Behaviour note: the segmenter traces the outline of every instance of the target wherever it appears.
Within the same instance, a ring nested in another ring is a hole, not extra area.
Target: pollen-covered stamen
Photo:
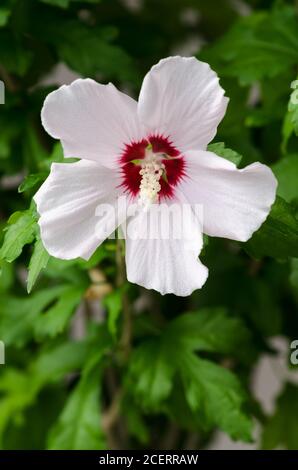
[[[121,184],[132,197],[137,197],[142,204],[149,204],[153,202],[161,202],[161,200],[174,197],[175,193],[175,187],[185,175],[185,163],[184,158],[178,150],[172,144],[167,138],[157,135],[152,135],[140,141],[127,144],[120,159],[121,171],[123,179]]]
[[[146,205],[149,204],[158,202],[158,197],[161,187],[160,180],[165,170],[165,166],[163,162],[162,164],[161,158],[164,158],[164,155],[156,154],[152,152],[152,146],[149,145],[146,149],[145,153],[145,157],[141,163],[141,169],[139,173],[141,177],[139,197],[140,202]]]

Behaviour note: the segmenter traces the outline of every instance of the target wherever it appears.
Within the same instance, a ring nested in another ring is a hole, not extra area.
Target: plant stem
[[[131,351],[132,329],[132,320],[131,309],[129,299],[127,293],[125,289],[123,289],[122,296],[122,302],[123,320],[122,333],[119,344],[122,352],[122,357],[125,363],[127,361]],[[117,239],[116,261],[117,263],[117,284],[119,288],[123,288],[126,281],[126,276],[125,261],[123,251],[123,244],[121,239]]]
[[[121,364],[126,364],[130,355],[132,334],[132,321],[130,303],[125,288],[126,276],[125,261],[123,251],[123,244],[121,239],[117,239],[116,256],[117,272],[116,283],[118,288],[122,290],[122,305],[123,319],[122,334],[119,341],[120,357]],[[123,393],[123,389],[121,385],[117,385],[117,381],[115,381],[115,371],[112,369],[108,371],[107,379],[107,383],[111,400],[108,407],[103,414],[102,422],[102,426],[107,436],[110,449],[119,449],[119,445],[122,438],[118,435],[121,430],[121,416],[120,412]]]
[[[122,393],[121,389],[117,390],[111,403],[109,408],[107,409],[103,415],[102,420],[102,426],[106,433],[110,432],[117,421],[119,416],[119,412],[121,403]]]

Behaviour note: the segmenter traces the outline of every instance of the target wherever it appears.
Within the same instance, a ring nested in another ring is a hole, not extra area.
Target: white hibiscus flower
[[[49,176],[34,197],[40,217],[39,222],[44,246],[51,255],[64,259],[80,257],[88,259],[104,239],[126,220],[127,213],[118,209],[116,220],[115,209],[120,197],[125,197],[129,205],[137,199],[145,204],[147,211],[141,210],[133,217],[134,230],[139,231],[141,236],[126,239],[126,255],[127,277],[129,281],[160,292],[185,296],[204,285],[209,270],[197,259],[202,247],[202,233],[242,241],[247,241],[265,220],[275,199],[277,182],[271,170],[263,164],[255,163],[240,170],[232,163],[206,150],[208,144],[214,137],[218,126],[225,113],[228,101],[216,75],[207,64],[193,58],[171,57],[161,61],[151,69],[144,79],[138,102],[117,90],[112,84],[102,85],[90,79],[80,79],[53,92],[46,98],[42,112],[42,124],[50,135],[62,141],[65,157],[79,157],[79,162],[65,164],[53,163]],[[203,227],[193,211],[185,212],[185,225],[190,236],[182,239],[148,239],[145,233],[144,217],[148,211],[155,211],[160,202],[177,207],[181,204],[201,204],[204,212]],[[102,233],[98,233],[98,217],[95,211],[102,204],[109,208],[102,223]]]

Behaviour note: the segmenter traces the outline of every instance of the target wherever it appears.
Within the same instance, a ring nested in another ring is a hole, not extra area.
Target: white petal
[[[254,163],[242,169],[238,169],[233,163],[210,152],[202,151],[195,152],[191,151],[185,154],[187,165],[187,175],[180,187],[190,204],[203,204],[203,230],[207,235],[227,238],[246,242],[265,220],[275,199],[277,182],[270,168],[260,163]]]
[[[66,157],[73,157],[93,160],[109,167],[114,166],[125,145],[131,142],[140,140],[143,136],[143,132],[137,116],[137,103],[133,99],[117,90],[112,84],[102,85],[90,79],[78,79],[68,86],[63,86],[46,97],[42,111],[42,122],[44,127],[50,135],[57,139],[61,139]]]
[[[169,137],[177,148],[182,152],[187,150],[204,149],[216,134],[217,127],[225,113],[228,101],[224,95],[224,91],[220,86],[217,74],[211,70],[209,65],[194,58],[171,57],[162,60],[150,70],[144,79],[139,99],[138,110],[140,117],[148,132],[162,134]]]
[[[199,221],[190,210],[180,213],[178,204],[172,204],[173,223],[175,227],[183,225],[183,238],[176,237],[170,229],[168,238],[155,235],[163,233],[165,235],[167,231],[165,226],[166,220],[165,214],[158,218],[158,205],[153,204],[148,212],[142,210],[130,223],[130,230],[135,236],[128,235],[126,239],[126,255],[127,277],[130,282],[135,283],[149,289],[153,289],[161,293],[162,295],[172,293],[178,296],[188,296],[195,290],[202,287],[208,277],[208,269],[199,261],[198,256],[202,248],[202,234]],[[148,220],[149,213],[157,218],[153,219],[154,230],[150,230],[151,239],[148,235],[148,227],[152,227]],[[159,220],[165,231],[160,233],[155,220]]]
[[[115,212],[115,206],[117,201],[119,180],[115,172],[92,162],[82,160],[78,162],[61,164],[57,163],[52,164],[51,173],[34,197],[40,217],[39,222],[42,240],[47,251],[53,256],[63,259],[73,259],[79,257],[89,259],[92,254],[102,241],[110,235],[124,219],[124,214]],[[103,208],[101,217],[96,211],[97,207]]]

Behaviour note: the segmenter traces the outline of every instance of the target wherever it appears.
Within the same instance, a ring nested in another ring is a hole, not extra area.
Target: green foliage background
[[[0,106],[0,217],[2,245],[0,253],[0,338],[6,345],[6,364],[0,367],[0,447],[4,449],[203,448],[211,442],[218,427],[236,440],[251,442],[257,420],[262,428],[262,446],[268,449],[279,447],[298,450],[298,387],[292,383],[285,384],[273,416],[267,416],[254,396],[251,379],[259,358],[264,354],[276,354],[268,342],[272,336],[284,336],[290,341],[298,337],[298,106],[290,97],[298,93],[290,84],[298,77],[298,2],[256,0],[236,2],[225,0],[142,0],[134,9],[121,0],[0,0],[0,77],[6,85],[6,104]],[[137,97],[144,74],[161,58],[185,50],[210,63],[220,76],[231,103],[211,150],[244,166],[254,161],[261,161],[271,166],[279,181],[278,197],[266,222],[247,244],[206,237],[202,260],[210,269],[210,276],[204,288],[185,299],[149,292],[125,281],[121,246],[110,240],[100,247],[89,262],[78,260],[67,262],[50,258],[41,244],[32,196],[48,174],[51,162],[63,160],[60,144],[50,139],[41,128],[40,111],[44,98],[55,86],[47,86],[45,79],[57,64],[63,64],[76,73],[105,82],[110,81]]]

